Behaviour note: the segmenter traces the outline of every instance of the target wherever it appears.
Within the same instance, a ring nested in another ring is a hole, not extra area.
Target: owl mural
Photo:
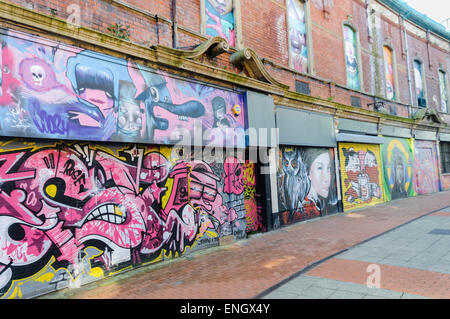
[[[282,151],[281,158],[282,174],[278,177],[282,179],[281,192],[283,193],[281,201],[284,205],[291,215],[295,212],[303,208],[303,201],[310,189],[310,182],[308,178],[305,164],[303,162],[301,155],[300,150],[295,148],[287,148]]]

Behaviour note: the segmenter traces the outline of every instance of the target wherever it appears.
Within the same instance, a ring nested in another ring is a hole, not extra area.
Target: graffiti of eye
[[[20,241],[24,239],[25,237],[25,231],[21,225],[17,223],[13,223],[15,224],[10,225],[8,229],[8,234],[10,238],[16,241]]]
[[[296,160],[293,160],[291,163],[292,167],[295,168],[296,168],[296,163],[297,165]]]
[[[47,195],[53,198],[56,196],[58,188],[57,185],[53,184],[50,184],[45,187],[45,191]]]
[[[153,87],[150,88],[150,94],[151,92],[152,99],[154,102],[158,102],[159,100],[159,92],[157,88]]]

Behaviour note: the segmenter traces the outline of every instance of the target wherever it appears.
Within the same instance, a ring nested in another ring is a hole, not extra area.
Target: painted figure
[[[392,180],[394,180],[394,184],[391,190],[391,199],[396,199],[400,198],[409,197],[405,189],[406,177],[407,173],[406,170],[407,166],[405,165],[405,161],[399,150],[396,148],[394,148],[391,155],[393,159],[392,164],[391,174],[393,174]]]
[[[236,43],[236,38],[235,23],[233,9],[233,0],[205,0],[206,20],[206,34],[213,36],[219,36],[228,40],[229,46],[234,47]]]
[[[306,33],[306,21],[304,4],[299,1],[295,0],[289,0],[288,5],[289,31],[290,46],[291,62],[293,68],[297,71],[307,73],[308,71],[308,55]]]
[[[306,165],[311,186],[308,194],[306,198],[306,210],[311,217],[323,216],[335,212],[336,207],[332,208],[338,203],[335,197],[335,189],[332,176],[333,176],[332,161],[332,156],[329,150],[324,148],[307,148],[304,152],[304,160]]]

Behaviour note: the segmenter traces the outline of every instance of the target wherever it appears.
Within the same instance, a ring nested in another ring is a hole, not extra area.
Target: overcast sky
[[[426,15],[437,22],[441,22],[446,19],[450,17],[450,0],[403,0],[409,5],[418,11]]]

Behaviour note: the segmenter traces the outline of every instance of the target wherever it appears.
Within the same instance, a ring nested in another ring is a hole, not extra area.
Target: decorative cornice
[[[230,48],[228,43],[226,39],[219,37],[212,37],[214,38],[209,38],[191,50],[181,49],[177,49],[159,45],[153,47],[157,50],[168,52],[168,53],[182,57],[186,59],[195,59],[200,57],[206,55],[211,58],[213,58],[223,53],[228,52]]]
[[[230,60],[232,64],[245,68],[245,69],[251,77],[263,82],[269,83],[277,86],[285,90],[289,89],[289,86],[282,83],[273,78],[267,70],[258,56],[253,50],[249,48],[245,48],[234,53],[230,55]]]
[[[416,111],[412,116],[413,119],[417,122],[426,122],[427,124],[432,123],[443,124],[445,125],[446,123],[442,118],[438,112],[436,110],[428,108],[421,108]]]

